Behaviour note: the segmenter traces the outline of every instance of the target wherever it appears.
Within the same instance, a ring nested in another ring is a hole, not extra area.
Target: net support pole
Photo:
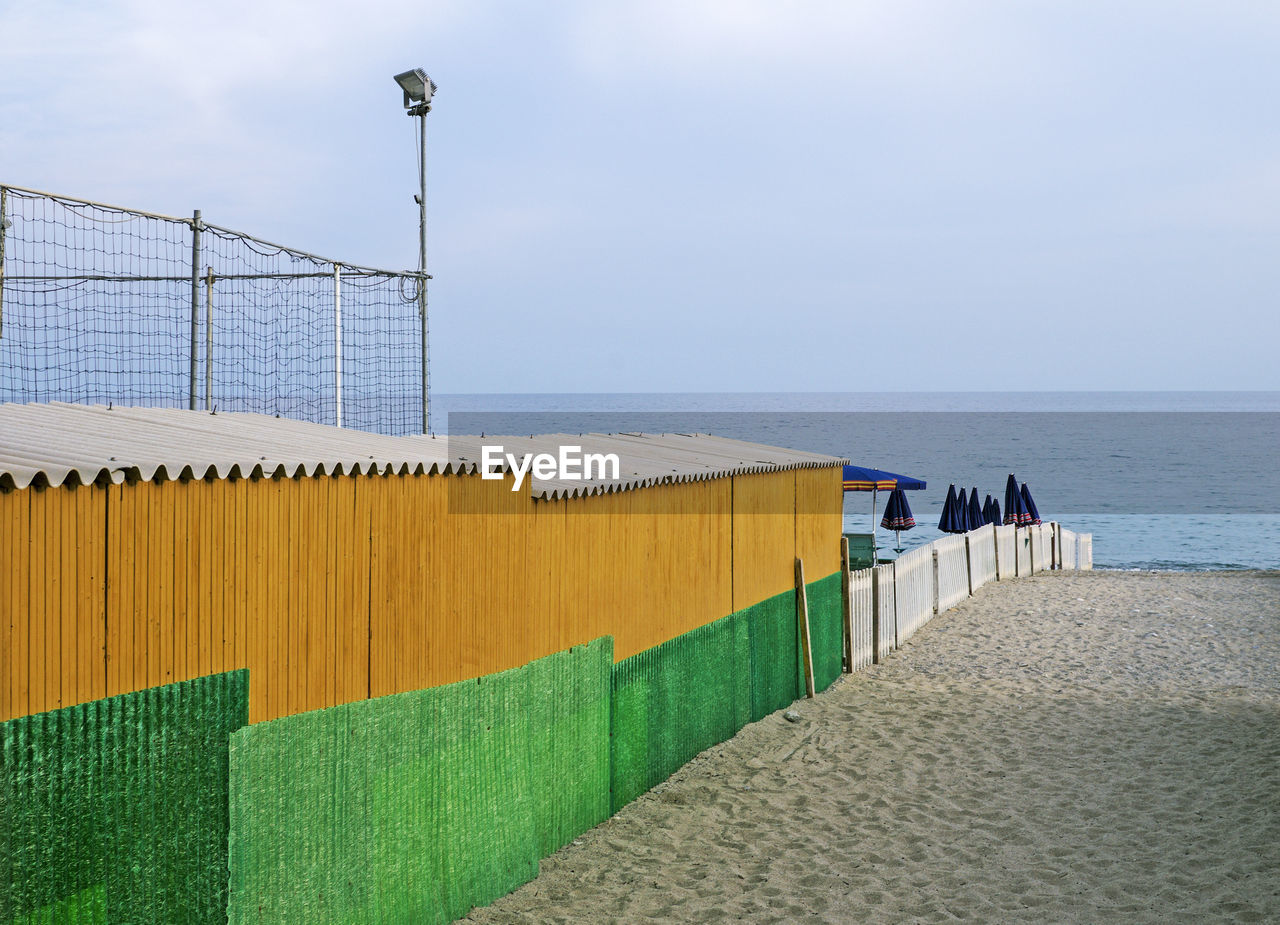
[[[0,337],[3,333],[3,293],[5,258],[5,239],[7,228],[7,200],[8,192],[6,187],[0,187]]]
[[[189,396],[189,410],[197,410],[198,347],[200,296],[200,263],[201,249],[200,234],[202,225],[201,211],[197,209],[193,212],[192,227],[191,298]]]
[[[343,426],[342,414],[343,406],[342,383],[342,323],[341,300],[341,265],[335,262],[333,272],[335,332],[334,357],[335,393],[335,424],[338,428]]]
[[[212,391],[212,355],[213,339],[212,324],[213,316],[212,295],[214,278],[212,267],[206,267],[205,285],[206,321],[205,378],[205,411],[212,411],[211,399]]]

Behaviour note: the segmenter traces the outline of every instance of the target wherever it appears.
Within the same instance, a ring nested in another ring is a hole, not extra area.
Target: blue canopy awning
[[[896,488],[907,490],[922,490],[926,488],[926,481],[881,470],[845,464],[843,468],[843,491],[890,491]]]

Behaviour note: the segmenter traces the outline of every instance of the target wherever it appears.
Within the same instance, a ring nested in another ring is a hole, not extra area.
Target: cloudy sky
[[[1280,7],[1273,0],[1057,2],[663,0],[526,4],[482,2],[327,3],[0,0],[5,65],[0,79],[0,181],[179,216],[199,207],[207,220],[349,262],[411,268],[417,257],[415,134],[391,75],[422,65],[441,85],[428,127],[433,388],[441,392],[1140,389],[1276,389],[1280,276]]]

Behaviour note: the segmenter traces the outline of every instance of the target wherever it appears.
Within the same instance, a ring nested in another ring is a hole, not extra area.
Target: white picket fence
[[[893,565],[898,633],[901,640],[908,638],[933,617],[935,610],[934,569],[932,551],[930,545],[902,553]]]
[[[965,537],[967,548],[970,583],[973,591],[996,579],[997,575],[996,564],[996,537],[994,525],[970,532]]]
[[[997,571],[999,580],[1006,580],[1016,576],[1015,557],[1015,539],[1016,527],[1000,525],[995,527],[997,552]]]
[[[876,661],[881,661],[894,649],[900,645],[896,619],[896,595],[894,577],[894,565],[890,563],[872,568],[875,603],[873,608],[879,627]]]
[[[895,562],[849,573],[851,659],[850,672],[882,660],[931,620],[933,616],[958,604],[991,580],[1009,580],[1051,570],[1092,570],[1092,535],[1073,532],[1054,522],[1028,527],[999,526],[983,527],[963,535],[945,537],[902,554]]]
[[[968,568],[965,535],[952,535],[935,541],[929,545],[933,548],[937,563],[937,612],[949,609],[969,596]]]
[[[872,664],[874,660],[873,647],[873,586],[871,569],[862,569],[850,573],[850,617],[851,659],[850,670],[858,670]]]
[[[1069,570],[1091,570],[1093,566],[1092,557],[1092,534],[1080,534],[1066,529],[1059,526],[1058,533],[1061,568]]]

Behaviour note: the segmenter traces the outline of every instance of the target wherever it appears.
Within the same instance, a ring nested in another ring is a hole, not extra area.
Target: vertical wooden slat
[[[52,710],[61,706],[61,687],[58,667],[61,653],[61,624],[59,612],[61,584],[60,567],[60,519],[58,515],[58,489],[46,488],[39,493],[38,505],[42,512],[40,533],[43,550],[44,572],[39,577],[41,592],[40,604],[44,627],[44,643],[41,666],[41,676],[44,682],[44,695],[40,710]]]
[[[106,499],[105,489],[86,485],[80,490],[75,518],[78,530],[79,578],[77,609],[81,616],[80,702],[104,697],[106,684],[105,673],[105,562],[104,558]]]
[[[83,616],[79,608],[79,587],[84,577],[79,569],[79,534],[77,521],[78,495],[86,490],[79,486],[64,486],[54,495],[58,500],[60,528],[60,553],[58,559],[61,583],[59,607],[61,630],[60,670],[61,706],[71,706],[81,701],[81,684],[86,678],[80,673],[81,663],[80,654],[89,634],[81,624]]]

